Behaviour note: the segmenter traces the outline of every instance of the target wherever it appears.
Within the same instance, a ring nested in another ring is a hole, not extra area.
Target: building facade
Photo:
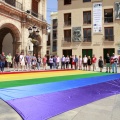
[[[58,13],[56,12],[52,12],[51,15],[51,27],[50,34],[51,32],[50,39],[50,44],[51,42],[50,46],[51,44],[50,49],[50,54],[53,55],[57,55],[57,42],[58,36],[57,38],[58,28]]]
[[[57,45],[58,49],[57,54],[60,56],[65,55],[75,55],[79,56],[80,54],[83,58],[84,55],[91,56],[95,54],[97,58],[101,56],[105,57],[108,52],[111,56],[113,52],[117,55],[120,54],[120,0],[69,0],[58,0],[58,43]]]
[[[47,26],[46,17],[46,0],[6,0],[0,0],[0,54],[3,50],[7,55],[9,52],[13,55],[15,55],[16,52],[21,52],[22,50],[25,54],[28,52],[33,52],[33,45],[31,42],[31,38],[29,38],[29,32],[28,30],[31,26],[31,29],[34,25],[38,30],[39,28],[39,38],[40,44],[38,47],[38,53],[42,55],[40,56],[44,56],[46,53],[46,30]]]

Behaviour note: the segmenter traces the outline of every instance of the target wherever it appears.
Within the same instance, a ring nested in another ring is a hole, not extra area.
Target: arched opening
[[[13,38],[14,40],[11,29],[7,28],[3,28],[1,29],[0,30],[0,54],[3,50],[5,53],[6,54],[11,53],[13,56]]]
[[[10,53],[12,54],[13,57],[14,55],[17,51],[20,51],[18,50],[20,47],[19,48],[20,44],[19,46],[20,42],[20,35],[19,31],[16,26],[12,25],[14,24],[7,23],[7,24],[2,25],[0,29],[0,54],[2,51],[5,52],[6,56],[9,52]]]

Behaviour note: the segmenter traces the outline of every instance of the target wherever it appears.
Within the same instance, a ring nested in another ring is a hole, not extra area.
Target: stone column
[[[20,52],[19,53],[21,52],[21,48],[22,42],[18,41],[14,42],[13,43],[13,48],[14,54],[13,52],[14,56],[16,52]]]

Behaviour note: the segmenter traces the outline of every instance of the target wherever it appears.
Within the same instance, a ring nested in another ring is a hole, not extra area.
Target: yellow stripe
[[[0,82],[7,81],[22,80],[27,79],[42,78],[54,77],[59,76],[72,75],[83,74],[92,73],[94,72],[82,71],[77,70],[75,71],[59,71],[55,72],[57,71],[53,72],[43,72],[31,73],[17,74],[8,74],[0,75]]]

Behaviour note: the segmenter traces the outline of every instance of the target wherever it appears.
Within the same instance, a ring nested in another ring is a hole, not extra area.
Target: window
[[[64,0],[64,5],[66,5],[71,4],[71,0]]]
[[[83,24],[91,24],[91,11],[86,11],[84,12],[83,13]]]
[[[53,44],[53,52],[56,52],[57,50],[57,41],[54,41]]]
[[[64,25],[67,26],[71,26],[71,13],[68,13],[64,14]]]
[[[105,30],[105,40],[110,41],[114,41],[114,40],[113,27],[106,27]]]
[[[69,30],[64,30],[64,41],[71,42],[71,29]]]
[[[53,40],[57,39],[57,30],[53,30]]]
[[[83,2],[91,2],[91,0],[83,0]]]
[[[49,32],[48,37],[47,46],[50,46],[50,34]]]
[[[5,2],[13,6],[15,6],[16,0],[5,0]]]
[[[105,9],[104,12],[104,21],[105,23],[109,23],[113,22],[113,9]]]
[[[32,0],[32,11],[31,11],[33,16],[36,17],[38,17],[38,1],[34,0]]]
[[[57,27],[57,19],[53,19],[53,29],[56,29]]]
[[[83,31],[83,38],[84,38],[83,42],[91,42],[91,28],[84,28]]]

